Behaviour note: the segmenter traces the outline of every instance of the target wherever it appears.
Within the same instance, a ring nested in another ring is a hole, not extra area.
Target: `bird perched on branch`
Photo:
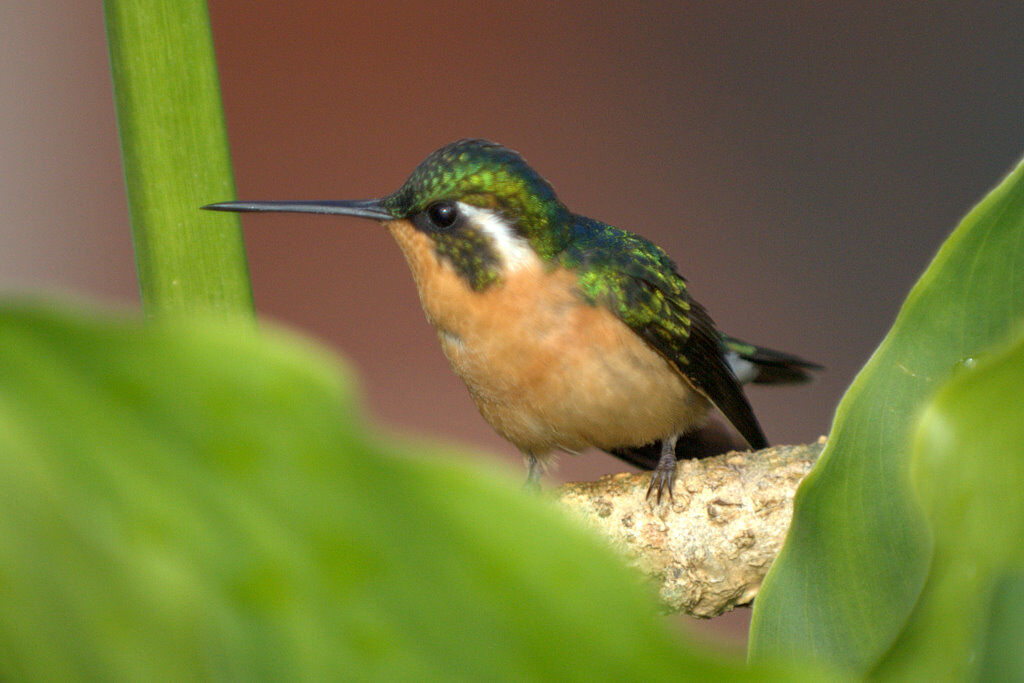
[[[296,212],[362,217],[382,222],[397,241],[410,266],[424,310],[454,371],[463,379],[483,417],[502,436],[522,450],[528,462],[527,485],[537,486],[545,461],[558,451],[575,453],[592,446],[654,471],[647,497],[671,496],[679,437],[699,428],[714,405],[755,450],[769,445],[741,388],[741,381],[783,383],[804,381],[817,366],[797,357],[744,343],[719,332],[702,306],[693,299],[674,263],[660,247],[632,233],[571,212],[558,198],[551,186],[514,151],[485,140],[460,140],[431,153],[398,190],[380,199],[334,201],[226,202],[203,207],[214,210]]]

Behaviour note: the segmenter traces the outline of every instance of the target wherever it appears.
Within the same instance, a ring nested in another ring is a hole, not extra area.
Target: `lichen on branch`
[[[752,602],[771,563],[780,550],[791,520],[795,490],[818,458],[826,440],[822,437],[816,444],[774,447],[749,453],[731,452],[711,458],[679,462],[672,501],[656,505],[644,499],[650,480],[650,473],[626,473],[606,476],[594,482],[568,483],[555,492],[559,503],[610,540],[614,546],[626,552],[634,564],[660,584],[659,594],[668,609],[707,618]]]

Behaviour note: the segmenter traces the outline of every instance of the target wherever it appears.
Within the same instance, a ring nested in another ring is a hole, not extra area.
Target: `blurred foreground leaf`
[[[746,672],[743,664],[694,653],[657,618],[653,594],[600,543],[574,526],[551,506],[466,463],[405,453],[364,431],[347,382],[327,355],[280,333],[257,334],[246,324],[157,322],[151,326],[37,308],[0,307],[0,678],[180,680],[184,678],[303,679],[369,678],[608,679],[714,678]]]
[[[977,670],[978,680],[997,681],[1024,681],[1024,648],[1020,647],[1024,640],[1024,573],[1020,569],[1021,561],[1017,560],[1017,572],[1008,572],[995,581],[990,594],[990,603],[988,607],[987,622],[983,626],[983,638],[978,654],[980,661]]]
[[[913,424],[927,397],[960,365],[1005,339],[1024,314],[1024,165],[1020,165],[963,220],[908,296],[890,333],[858,376],[839,405],[827,447],[796,495],[793,522],[784,548],[771,569],[755,604],[750,647],[750,659],[805,656],[859,673],[870,670],[901,631],[924,583],[930,557],[930,541],[926,525],[913,499],[907,474]]]
[[[1020,680],[1024,672],[1024,583],[1024,447],[1024,335],[1010,349],[962,373],[942,389],[922,417],[911,471],[913,482],[922,501],[935,539],[933,560],[926,586],[905,630],[875,674],[905,680],[950,680],[979,677],[983,680]]]

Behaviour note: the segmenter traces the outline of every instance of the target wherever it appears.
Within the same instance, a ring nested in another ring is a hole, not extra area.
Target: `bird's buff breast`
[[[436,327],[442,348],[454,371],[464,380],[483,417],[502,435],[523,450],[541,457],[555,449],[578,451],[590,446],[606,449],[646,444],[700,425],[709,405],[670,364],[605,308],[586,303],[575,292],[576,275],[564,269],[546,269],[538,259],[504,274],[500,282],[475,293],[447,262],[437,256],[429,237],[404,220],[387,223],[410,265],[427,318]]]

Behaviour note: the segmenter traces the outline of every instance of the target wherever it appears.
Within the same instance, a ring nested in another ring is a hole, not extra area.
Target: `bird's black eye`
[[[427,209],[427,215],[432,224],[440,228],[447,228],[454,224],[458,217],[458,210],[454,202],[442,201],[430,205]]]

